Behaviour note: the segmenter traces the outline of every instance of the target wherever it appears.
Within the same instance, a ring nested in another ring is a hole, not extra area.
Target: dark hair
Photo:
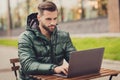
[[[44,1],[46,2],[42,2],[42,3],[38,5],[38,10],[40,14],[43,14],[44,9],[45,10],[52,11],[56,11],[57,9],[57,7],[53,2],[49,1]]]

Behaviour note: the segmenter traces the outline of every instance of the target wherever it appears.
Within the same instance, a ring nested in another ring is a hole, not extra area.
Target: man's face
[[[49,11],[46,10],[44,11],[42,16],[40,16],[40,24],[42,28],[48,32],[53,32],[55,28],[57,23],[58,11],[57,10],[55,11],[51,11],[53,12]]]

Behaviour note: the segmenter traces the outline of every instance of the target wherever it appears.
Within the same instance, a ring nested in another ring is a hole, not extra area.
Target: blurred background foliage
[[[76,21],[76,20],[87,19],[96,18],[100,17],[107,16],[107,4],[108,0],[47,0],[49,1],[53,1],[57,6],[59,10],[59,17],[58,21],[61,22]],[[45,0],[3,0],[1,4],[0,5],[2,4],[5,6],[3,7],[1,6],[0,17],[0,30],[9,30],[15,28],[25,27],[26,25],[26,19],[29,14],[35,12],[37,12],[37,8],[38,4],[44,1],[47,1]],[[5,2],[3,4],[3,1],[7,1]]]

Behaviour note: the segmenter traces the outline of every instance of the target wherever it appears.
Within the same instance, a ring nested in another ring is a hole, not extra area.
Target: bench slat
[[[12,71],[17,70],[21,67],[19,66],[13,66],[15,67],[11,67]]]
[[[108,69],[101,68],[100,73],[91,74],[77,77],[69,78],[65,78],[59,77],[52,75],[30,75],[39,80],[43,79],[48,80],[87,80],[96,78],[100,78],[101,77],[114,75],[114,76],[120,73],[120,71]]]
[[[12,58],[14,59],[10,59],[10,63],[15,63],[19,62],[19,58]]]

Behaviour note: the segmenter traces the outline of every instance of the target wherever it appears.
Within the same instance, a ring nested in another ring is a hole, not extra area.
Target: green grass
[[[72,38],[73,43],[75,46],[77,50],[81,50],[88,49],[92,48],[105,47],[104,58],[107,59],[116,60],[120,60],[120,38],[110,37],[112,38],[108,37],[110,38],[106,37],[101,37],[103,38]]]
[[[72,38],[72,41],[77,50],[83,50],[88,49],[101,47],[105,47],[104,58],[107,59],[116,60],[120,60],[120,38],[114,37],[103,37],[99,38]],[[0,39],[0,45],[9,46],[17,47],[17,40],[11,39]]]
[[[17,40],[13,39],[0,39],[0,45],[8,46],[17,47]]]

